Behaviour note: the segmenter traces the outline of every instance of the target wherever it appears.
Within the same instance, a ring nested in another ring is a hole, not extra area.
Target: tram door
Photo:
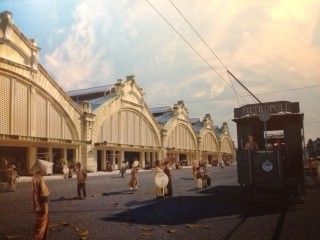
[[[247,162],[248,157],[247,154],[248,154],[246,150],[244,150],[247,139],[249,134],[252,134],[252,127],[248,126],[246,122],[238,122],[238,144],[239,148],[238,148],[236,156],[237,160],[237,164],[238,182],[241,184],[248,185],[252,184],[252,173],[250,172],[252,168],[251,164],[248,160]]]
[[[298,115],[294,117],[292,115],[291,118],[286,120],[284,127],[284,135],[286,147],[287,158],[287,162],[285,172],[285,176],[288,182],[293,181],[293,179],[300,180],[298,181],[303,182],[304,177],[303,168],[303,153],[302,138],[303,140],[302,131],[302,120],[303,116]]]

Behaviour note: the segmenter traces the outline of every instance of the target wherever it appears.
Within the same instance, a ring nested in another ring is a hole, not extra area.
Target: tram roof
[[[291,116],[302,116],[305,114],[301,113],[293,113],[285,112],[282,112],[278,113],[272,113],[271,112],[270,117],[275,118],[283,118]],[[249,115],[240,116],[242,117],[232,119],[232,121],[236,122],[248,119],[260,118],[259,117],[259,114],[247,114]],[[257,119],[259,120],[261,119]]]

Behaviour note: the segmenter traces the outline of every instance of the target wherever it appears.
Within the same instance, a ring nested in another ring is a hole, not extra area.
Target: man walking
[[[86,186],[85,184],[87,176],[87,173],[85,169],[81,167],[81,163],[79,161],[76,165],[76,169],[75,170],[77,178],[77,193],[79,198],[84,199],[86,198]],[[83,197],[81,197],[81,193],[82,191]]]
[[[34,173],[32,180],[32,196],[34,209],[36,213],[36,220],[33,232],[33,240],[46,240],[48,236],[48,220],[49,216],[48,203],[48,195],[50,194],[46,184],[43,176],[46,175],[47,167],[44,162],[45,161],[41,162],[41,160],[37,160],[37,161],[29,172]]]

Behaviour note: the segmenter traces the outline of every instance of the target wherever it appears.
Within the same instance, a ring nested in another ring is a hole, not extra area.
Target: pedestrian
[[[221,160],[220,165],[221,169],[224,169],[224,162],[225,161]]]
[[[49,191],[43,177],[46,173],[47,169],[47,166],[38,160],[29,172],[34,173],[32,180],[32,194],[33,204],[34,210],[36,214],[36,221],[34,226],[33,235],[33,240],[46,240],[48,236],[48,224],[49,216],[48,199]]]
[[[66,161],[62,161],[62,169],[63,177],[66,178],[68,177],[69,169],[69,168],[65,162]]]
[[[169,161],[165,161],[164,164],[164,170],[163,168],[164,173],[168,176],[169,181],[168,182],[167,189],[167,193],[166,195],[170,197],[173,195],[172,181],[172,177],[171,172],[169,166]]]
[[[126,165],[123,163],[125,162],[123,162],[120,169],[120,174],[123,179],[124,177],[124,176],[126,172]]]
[[[139,161],[134,161],[134,163],[132,165],[131,174],[131,178],[128,184],[130,188],[130,190],[138,190],[139,182],[138,169],[139,171]]]
[[[87,174],[86,170],[82,167],[80,162],[78,162],[77,161],[75,170],[77,178],[77,192],[78,198],[83,199],[87,198],[86,197],[86,184]],[[81,196],[81,192],[82,194],[84,196]]]
[[[204,177],[203,173],[200,168],[201,167],[197,167],[196,169],[195,178],[197,184],[197,188],[201,189],[202,188],[204,187]]]
[[[192,166],[192,174],[194,179],[196,179],[196,171],[197,165],[196,161],[193,161]]]
[[[167,187],[160,187],[156,185],[155,191],[156,193],[156,198],[159,199],[164,197],[167,192]],[[158,174],[164,174],[164,172],[162,168],[159,160],[156,160],[155,165],[156,163],[155,172],[156,177],[157,175]]]
[[[8,190],[11,191],[15,191],[16,189],[16,182],[18,177],[18,173],[17,173],[15,165],[10,165],[9,169],[8,170]]]

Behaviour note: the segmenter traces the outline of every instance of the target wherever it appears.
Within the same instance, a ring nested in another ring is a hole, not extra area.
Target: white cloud
[[[135,74],[138,83],[146,92],[146,101],[152,105],[159,103],[173,104],[180,100],[186,100],[191,117],[200,117],[207,113],[220,120],[232,118],[233,108],[238,106],[236,98],[226,101],[195,103],[202,99],[226,98],[234,95],[228,76],[224,67],[198,37],[168,1],[150,1],[157,9],[183,36],[210,65],[210,68],[146,1],[109,1],[89,0],[80,2],[74,10],[74,25],[64,26],[59,43],[54,50],[46,55],[46,67],[53,72],[58,83],[66,90],[114,83],[116,79]],[[257,94],[280,90],[279,93],[258,96],[264,101],[276,100],[303,101],[306,92],[281,92],[281,90],[297,88],[318,84],[320,73],[320,46],[318,33],[320,4],[317,0],[303,1],[278,0],[266,1],[237,0],[219,1],[180,1],[176,0],[175,4],[215,53],[231,71],[237,77],[252,91]],[[234,81],[237,91],[243,95],[248,94]],[[310,104],[303,103],[303,111],[312,111]],[[319,94],[319,89],[315,89],[315,94]],[[320,120],[320,113],[315,114]],[[217,75],[216,70],[224,79]],[[315,101],[320,102],[318,96]]]

